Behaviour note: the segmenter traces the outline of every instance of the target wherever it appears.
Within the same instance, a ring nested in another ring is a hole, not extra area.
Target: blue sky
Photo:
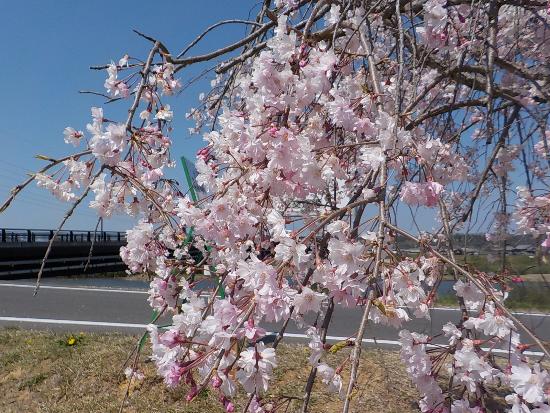
[[[0,54],[5,62],[0,67],[2,87],[0,134],[0,199],[4,199],[10,189],[25,178],[25,174],[42,166],[43,162],[33,158],[37,153],[55,157],[68,154],[73,148],[64,144],[62,131],[67,125],[83,131],[90,120],[90,107],[102,105],[103,101],[101,97],[79,94],[78,90],[92,90],[104,92],[105,71],[91,71],[88,67],[116,61],[126,53],[139,58],[145,58],[150,46],[148,42],[134,34],[131,29],[137,29],[163,41],[175,55],[208,26],[222,19],[245,18],[258,10],[259,3],[252,1],[238,1],[228,2],[220,0],[147,2],[142,0],[107,1],[23,0],[2,3],[4,20],[0,26]],[[46,191],[32,184],[6,212],[0,215],[0,227],[21,228],[52,228],[58,225],[69,205],[57,201]],[[199,93],[208,90],[209,79],[194,85],[169,102],[175,112],[174,130],[171,136],[174,143],[172,154],[177,160],[182,154],[193,160],[196,152],[203,144],[199,136],[189,136],[187,127],[192,126],[183,116],[196,103]],[[232,25],[213,31],[189,53],[199,54],[227,44],[242,35],[245,29],[243,25]],[[85,203],[65,227],[71,229],[89,229],[94,228],[97,218]],[[105,108],[105,116],[111,119],[124,119],[129,102],[109,104]],[[423,228],[430,230],[438,226],[433,220],[433,212],[421,208],[414,213]],[[122,215],[105,222],[104,229],[123,230],[131,226],[131,221]],[[183,82],[213,63],[193,68],[185,69],[178,74]],[[177,167],[166,174],[183,182],[183,172],[178,161]],[[407,209],[407,222],[401,222],[407,229],[415,230]]]
[[[44,163],[32,157],[37,154],[56,156],[68,154],[73,148],[64,144],[62,131],[67,125],[83,131],[90,120],[90,106],[101,106],[103,101],[99,97],[79,94],[78,90],[93,90],[102,92],[106,72],[89,71],[89,66],[116,61],[125,54],[142,58],[146,56],[150,44],[133,33],[131,29],[136,29],[162,40],[175,55],[210,24],[226,18],[244,18],[258,6],[255,2],[243,1],[226,2],[221,0],[181,1],[112,1],[22,0],[2,3],[4,20],[0,26],[0,52],[4,62],[0,67],[2,87],[0,134],[0,199],[4,199],[12,187],[24,179],[27,172],[38,168]],[[33,185],[7,211],[0,215],[0,227],[23,228],[51,228],[58,224],[69,205],[57,201],[45,191]],[[208,82],[202,82],[188,89],[171,102],[176,117],[172,138],[174,142],[173,155],[193,157],[197,149],[202,146],[200,136],[188,136],[188,124],[184,117],[186,111],[196,103],[198,94],[208,87]],[[196,48],[194,53],[201,53],[238,38],[244,32],[244,25],[234,25],[211,33]],[[73,229],[94,228],[97,217],[84,204],[65,227]],[[106,106],[105,115],[112,119],[123,119],[127,102]],[[130,223],[126,218],[118,217],[105,222],[105,229],[126,229]],[[168,174],[175,178],[183,179],[183,172],[178,162],[178,167]],[[182,80],[187,79],[191,73],[185,70],[179,73]]]

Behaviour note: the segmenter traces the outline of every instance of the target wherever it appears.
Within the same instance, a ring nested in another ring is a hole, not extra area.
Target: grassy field
[[[520,275],[531,274],[535,275],[540,274],[550,274],[550,263],[544,261],[535,257],[524,255],[510,255],[506,257],[506,265],[509,272],[514,275]],[[470,266],[473,269],[484,272],[501,272],[501,262],[499,257],[495,257],[491,259],[486,255],[455,255],[458,264]]]
[[[31,413],[118,412],[128,383],[120,368],[136,341],[136,337],[113,334],[91,334],[77,335],[74,345],[68,346],[69,336],[61,334],[5,329],[0,332],[0,413]],[[406,375],[397,353],[379,350],[365,351],[359,378],[359,390],[353,398],[353,412],[380,411],[402,413],[417,412],[417,394]],[[155,374],[153,364],[147,362],[144,354],[141,368],[145,373],[145,378],[140,385],[133,387],[123,411],[127,413],[173,413],[177,412],[202,413],[215,413],[223,411],[214,392],[205,392],[193,403],[185,404],[185,388],[167,389]],[[281,345],[278,350],[279,364],[270,397],[281,395],[301,397],[304,382],[310,371],[306,361],[310,351],[305,346]],[[340,411],[341,403],[335,395],[327,394],[323,384],[315,386],[310,411],[328,413]],[[332,365],[348,356],[350,351],[346,349],[331,357]],[[287,413],[299,411],[300,402],[292,401]],[[237,411],[242,411],[243,398],[237,400]]]
[[[550,288],[542,283],[533,283],[515,285],[505,302],[506,306],[511,309],[518,311],[527,311],[550,312]],[[457,302],[456,295],[450,293],[438,295],[435,305],[438,306],[458,306]]]
[[[550,312],[550,274],[546,273],[530,273],[521,275],[521,282],[509,282],[509,286],[512,288],[505,303],[509,308],[516,310],[522,310],[546,312]],[[443,293],[439,293],[437,298],[436,305],[449,306],[457,306],[457,301],[454,291]],[[517,264],[523,266],[522,268],[528,268],[529,261],[525,260],[526,257],[515,256]],[[484,257],[468,257],[468,259],[477,258],[477,263],[472,265],[479,265],[482,269],[487,263]],[[450,276],[443,279],[452,280]],[[544,267],[540,270],[548,271]]]
[[[512,283],[513,290],[510,293],[506,303],[509,308],[516,310],[522,310],[546,312],[550,311],[550,263],[543,262],[543,260],[525,255],[511,255],[507,257],[507,268],[511,276],[520,276],[523,282],[516,283]],[[487,255],[470,255],[464,256],[458,255],[456,258],[458,263],[465,266],[470,269],[489,273],[501,271],[501,264],[499,260],[493,261],[488,259]],[[436,305],[445,306],[457,306],[456,296],[453,292],[438,294]],[[444,276],[444,279],[450,280],[453,276],[449,275]]]

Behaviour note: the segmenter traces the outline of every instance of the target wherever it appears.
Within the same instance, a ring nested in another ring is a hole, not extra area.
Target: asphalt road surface
[[[28,329],[65,331],[117,331],[132,334],[140,334],[151,319],[151,309],[147,302],[147,284],[139,281],[104,279],[45,279],[37,296],[33,296],[34,281],[20,280],[16,282],[0,282],[0,326],[15,326]],[[442,325],[449,321],[456,322],[461,318],[458,310],[445,308],[436,308],[431,310],[431,320],[416,319],[404,324],[404,328],[433,336],[441,332]],[[329,341],[338,341],[354,335],[362,315],[362,309],[336,309],[328,333]],[[386,347],[398,345],[398,330],[387,327],[368,324],[365,343],[378,345]],[[517,317],[543,340],[550,340],[550,315],[527,313],[516,313]],[[304,341],[304,331],[291,322],[287,329],[287,338]],[[269,331],[278,331],[279,325],[267,324],[263,326]]]

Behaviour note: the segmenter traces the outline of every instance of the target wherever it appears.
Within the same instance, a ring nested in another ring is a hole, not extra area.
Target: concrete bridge
[[[100,231],[62,230],[55,239],[42,276],[72,275],[100,273],[122,271],[126,268],[119,256],[119,250],[126,242],[126,232]],[[49,242],[53,237],[56,230],[46,229],[24,229],[0,228],[0,280],[35,277],[38,273]]]

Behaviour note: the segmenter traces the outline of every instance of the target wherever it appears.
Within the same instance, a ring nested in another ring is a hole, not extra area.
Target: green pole
[[[189,187],[189,191],[192,201],[196,203],[198,199],[194,186],[194,183],[192,178],[188,167],[186,158],[183,155],[180,159],[184,170],[185,176]],[[185,243],[186,244],[190,243],[193,238],[193,227],[188,229],[187,236]],[[221,299],[225,298],[225,292],[221,284],[221,279],[218,279],[219,295]],[[214,266],[210,265],[209,270],[214,273],[216,270]],[[207,245],[205,250],[210,251],[211,247]]]
[[[198,198],[194,187],[193,182],[187,163],[186,158],[182,156],[180,159],[184,170],[185,176],[187,182],[189,187],[189,191],[192,199],[195,204],[198,200]],[[193,235],[193,226],[187,230],[187,237],[184,244],[188,244],[192,241]]]
[[[183,167],[186,179],[188,184],[191,197],[193,201],[193,202],[197,202],[198,198],[196,193],[191,175],[188,167],[186,158],[182,156],[181,158],[181,162]]]

